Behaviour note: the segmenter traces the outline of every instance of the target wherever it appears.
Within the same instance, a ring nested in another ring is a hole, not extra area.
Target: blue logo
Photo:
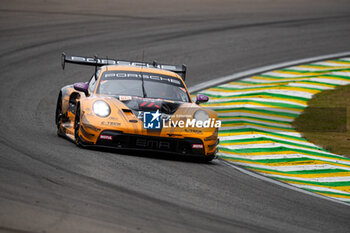
[[[146,129],[161,129],[161,122],[160,118],[161,114],[160,115],[159,110],[155,111],[157,112],[144,112],[143,119],[143,127]]]

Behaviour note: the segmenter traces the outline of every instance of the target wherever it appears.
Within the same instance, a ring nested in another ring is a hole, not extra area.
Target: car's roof
[[[181,77],[175,73],[173,72],[161,69],[153,68],[138,66],[134,66],[128,65],[130,66],[124,65],[110,65],[106,66],[102,66],[101,69],[102,72],[107,71],[129,71],[142,72],[160,74],[170,76],[181,79]]]

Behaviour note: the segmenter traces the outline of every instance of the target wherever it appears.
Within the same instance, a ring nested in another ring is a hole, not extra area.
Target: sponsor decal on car
[[[202,134],[204,133],[200,130],[194,129],[184,129],[185,132],[190,133]]]
[[[122,101],[128,101],[132,99],[132,97],[130,96],[119,96],[119,100]]]
[[[130,72],[112,72],[108,73],[105,73],[104,77],[109,79],[112,78],[141,78],[145,80],[159,81],[162,82],[169,82],[178,85],[182,85],[180,81],[176,78],[169,76],[157,74],[148,73]]]
[[[136,146],[145,148],[156,149],[170,149],[170,143],[165,141],[155,140],[151,140],[140,138],[139,137],[136,141]]]
[[[102,120],[101,125],[115,126],[119,126],[122,124],[118,122],[107,122],[109,121],[105,122],[107,121],[103,121]]]
[[[113,140],[113,136],[109,135],[105,135],[101,134],[100,137],[100,139],[109,140]]]
[[[203,149],[203,144],[192,144],[192,148],[195,149]]]

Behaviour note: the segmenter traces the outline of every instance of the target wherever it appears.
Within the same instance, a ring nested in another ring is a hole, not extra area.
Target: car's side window
[[[90,80],[89,83],[89,91],[92,92],[94,91],[95,87],[97,82],[95,78],[95,75],[93,75]]]

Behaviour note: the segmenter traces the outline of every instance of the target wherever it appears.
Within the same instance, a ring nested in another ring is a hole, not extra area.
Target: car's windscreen
[[[162,75],[158,74],[139,72],[121,71],[105,71],[102,75],[97,91],[98,94],[115,95],[119,95],[136,96],[143,97],[144,95],[142,85],[142,77],[143,77],[145,97],[150,98],[154,98],[167,99],[176,101],[189,102],[189,97],[183,84],[179,79],[169,76]]]

